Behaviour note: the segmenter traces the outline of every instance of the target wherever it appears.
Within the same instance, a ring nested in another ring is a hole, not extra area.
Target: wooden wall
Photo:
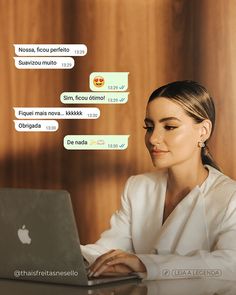
[[[216,130],[210,146],[216,159],[227,174],[236,179],[236,158],[234,154],[236,143],[236,86],[234,82],[236,57],[236,0],[114,0],[0,0],[0,122],[1,130],[0,153],[0,185],[7,187],[62,188],[67,190],[71,193],[82,243],[93,242],[98,238],[101,231],[107,227],[111,213],[119,207],[120,197],[125,181],[130,175],[140,173],[153,168],[144,144],[143,120],[148,96],[155,88],[170,81],[184,79],[194,79],[205,85],[215,98],[218,111]],[[101,111],[101,117],[97,120],[59,120],[59,130],[55,133],[19,133],[14,130],[13,120],[14,118],[13,107],[20,106],[62,106],[59,97],[63,91],[89,91],[88,82],[89,74],[94,71],[129,71],[129,102],[125,105],[98,105]],[[88,55],[76,58],[74,70],[17,70],[14,65],[14,43],[44,44],[83,43],[88,46]],[[123,151],[68,151],[63,148],[63,137],[68,134],[130,134],[128,150]]]

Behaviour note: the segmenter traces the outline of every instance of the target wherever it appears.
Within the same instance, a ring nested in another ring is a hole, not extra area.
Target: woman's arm
[[[202,276],[210,277],[211,276],[218,279],[231,280],[236,280],[236,194],[235,192],[229,203],[221,224],[221,230],[213,250],[214,251],[210,252],[203,250],[199,250],[191,256],[184,256],[172,254],[168,255],[136,255],[140,258],[147,268],[147,279],[165,279],[189,277],[194,278]]]
[[[227,280],[236,280],[236,194],[234,194],[230,201],[222,222],[219,236],[213,251],[211,252],[203,250],[199,250],[190,256],[184,256],[173,254],[164,255],[152,254],[141,254],[135,255],[121,251],[120,253],[118,252],[108,253],[104,255],[92,265],[90,275],[96,274],[96,276],[109,271],[114,272],[116,271],[114,266],[122,264],[134,271],[147,271],[146,280],[167,279],[190,278],[199,278],[203,277]]]

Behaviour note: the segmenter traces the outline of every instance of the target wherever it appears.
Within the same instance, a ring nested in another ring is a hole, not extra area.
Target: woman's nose
[[[162,143],[163,139],[163,136],[160,131],[156,130],[154,130],[151,135],[149,139],[149,141],[152,145],[156,145]]]

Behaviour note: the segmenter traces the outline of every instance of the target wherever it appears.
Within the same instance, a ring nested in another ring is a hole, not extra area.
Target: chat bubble
[[[45,107],[34,108],[26,107],[14,107],[15,114],[16,118],[21,119],[95,119],[99,118],[100,114],[100,110],[97,108],[69,108],[53,107],[49,108]]]
[[[128,141],[129,135],[68,135],[64,137],[64,148],[68,150],[125,150],[128,146]]]
[[[16,56],[83,56],[87,54],[87,49],[86,45],[82,44],[14,44],[15,52]]]
[[[60,95],[60,99],[62,103],[67,104],[122,104],[127,103],[128,99],[128,96],[129,92],[95,92],[97,93],[91,92],[64,92]]]
[[[54,132],[58,130],[58,122],[54,120],[14,120],[15,125],[15,129],[19,132]]]
[[[74,67],[74,59],[70,57],[14,57],[15,63],[16,68],[21,69],[70,69]]]
[[[94,72],[90,74],[89,82],[90,88],[93,91],[126,91],[128,87],[128,76],[129,72]]]

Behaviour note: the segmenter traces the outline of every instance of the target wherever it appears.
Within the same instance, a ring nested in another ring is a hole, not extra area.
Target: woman
[[[147,105],[145,123],[146,134],[145,141],[153,163],[157,170],[153,172],[130,177],[127,182],[122,197],[122,207],[111,217],[111,228],[103,233],[98,241],[92,245],[81,246],[84,257],[90,262],[89,276],[129,274],[131,272],[139,273],[141,277],[151,280],[189,277],[193,278],[207,276],[230,280],[236,280],[236,182],[222,173],[212,158],[207,147],[207,143],[213,132],[215,121],[215,110],[213,101],[205,88],[197,83],[189,80],[174,82],[160,87],[151,94]]]

